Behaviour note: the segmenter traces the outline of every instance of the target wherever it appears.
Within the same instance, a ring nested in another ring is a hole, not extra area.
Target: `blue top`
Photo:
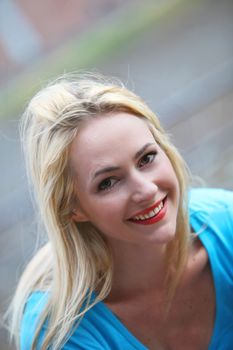
[[[216,299],[216,314],[215,323],[211,340],[208,350],[231,350],[233,345],[233,193],[229,191],[212,189],[195,189],[190,192],[190,223],[194,230],[198,235],[208,254],[212,271],[215,289]],[[62,348],[64,350],[136,350],[148,350],[120,321],[103,302],[99,302],[90,310],[86,314],[70,338]],[[29,350],[34,333],[37,320],[47,300],[47,295],[42,292],[34,292],[29,298],[25,309],[21,327],[21,350]],[[40,335],[40,342],[46,329],[46,324]]]

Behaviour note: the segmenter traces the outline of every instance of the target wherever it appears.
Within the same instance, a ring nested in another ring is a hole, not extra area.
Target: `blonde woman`
[[[162,128],[158,119],[142,100],[116,80],[84,73],[71,78],[62,77],[38,93],[30,102],[23,117],[22,132],[28,168],[41,218],[48,236],[48,243],[36,254],[21,277],[12,305],[11,329],[19,350],[44,349],[146,350],[171,350],[230,349],[233,343],[233,194],[226,190],[203,189],[188,190],[189,175],[183,160]]]

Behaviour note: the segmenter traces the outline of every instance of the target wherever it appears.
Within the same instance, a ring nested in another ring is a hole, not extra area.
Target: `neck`
[[[156,291],[163,291],[165,272],[165,245],[156,245],[148,244],[144,246],[113,240],[115,241],[110,243],[113,259],[113,277],[112,290],[108,299],[123,298],[133,296],[140,293],[153,290]]]

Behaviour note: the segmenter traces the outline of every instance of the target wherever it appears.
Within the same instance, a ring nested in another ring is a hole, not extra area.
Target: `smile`
[[[130,221],[138,224],[149,225],[159,221],[162,220],[165,215],[167,210],[166,199],[167,198],[165,198],[158,203],[157,203],[153,206],[137,214],[130,219],[129,218]]]

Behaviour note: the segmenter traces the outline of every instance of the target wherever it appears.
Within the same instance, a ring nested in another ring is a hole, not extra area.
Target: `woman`
[[[157,118],[141,99],[118,82],[103,77],[86,74],[72,78],[61,78],[37,94],[29,104],[23,118],[22,130],[28,168],[42,221],[48,236],[48,242],[30,262],[21,279],[13,301],[11,328],[20,349],[153,349],[229,349],[233,342],[233,304],[232,297],[233,271],[232,267],[233,219],[233,196],[231,192],[222,190],[200,189],[192,190],[187,197],[189,177],[184,161],[169,140]]]

